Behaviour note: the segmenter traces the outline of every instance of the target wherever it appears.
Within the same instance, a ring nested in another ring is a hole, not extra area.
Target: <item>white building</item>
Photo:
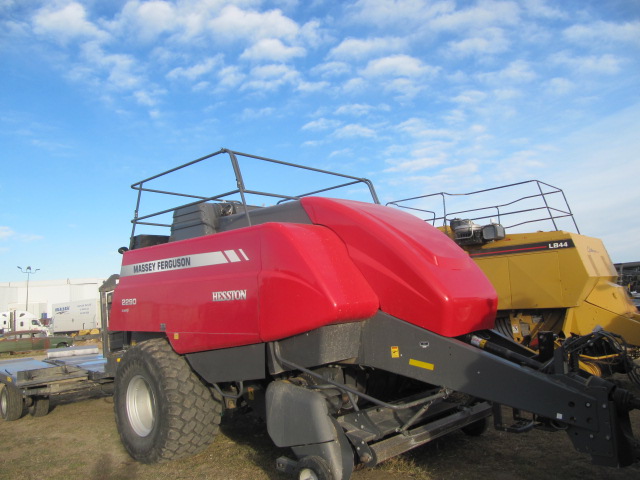
[[[33,314],[38,318],[51,318],[54,314],[52,305],[58,303],[95,300],[99,299],[99,288],[106,279],[91,278],[87,279],[67,279],[43,281],[30,280],[28,284],[28,306],[27,302],[27,282],[0,282],[0,312],[15,310],[25,310]]]

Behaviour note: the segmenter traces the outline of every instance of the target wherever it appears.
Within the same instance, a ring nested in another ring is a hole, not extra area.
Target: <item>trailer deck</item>
[[[30,357],[4,360],[0,360],[0,381],[8,385],[12,385],[21,390],[24,396],[60,394],[89,388],[97,384],[108,383],[113,380],[106,373],[106,360],[97,347],[71,347],[63,350],[57,349],[48,351],[44,359]]]

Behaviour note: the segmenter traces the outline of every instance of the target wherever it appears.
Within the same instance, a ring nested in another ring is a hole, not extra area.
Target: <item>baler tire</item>
[[[132,458],[143,463],[156,463],[173,460],[198,453],[210,444],[219,430],[222,410],[222,405],[191,369],[184,357],[175,353],[167,341],[159,338],[142,342],[125,353],[116,373],[114,392],[114,407],[117,426],[123,445]]]
[[[297,468],[298,476],[298,480],[333,480],[334,478],[330,468],[326,461],[321,457],[312,455],[303,457],[298,463]]]
[[[49,412],[50,406],[49,397],[34,397],[32,400],[32,404],[28,409],[31,416],[35,417],[39,417],[46,416]]]
[[[24,401],[21,393],[17,388],[4,384],[0,384],[0,417],[6,421],[14,421],[19,419],[23,416],[24,410]]]

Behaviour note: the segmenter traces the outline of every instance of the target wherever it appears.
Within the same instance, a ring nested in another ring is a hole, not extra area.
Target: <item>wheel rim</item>
[[[7,405],[7,394],[5,390],[7,388],[3,386],[0,389],[0,415],[3,419],[4,418],[6,417]]]
[[[141,375],[136,375],[131,380],[127,388],[126,401],[127,413],[130,425],[136,434],[142,437],[148,436],[153,429],[155,421],[155,405],[153,393],[147,381]]]
[[[300,470],[298,479],[301,480],[318,480],[318,476],[316,474],[312,469],[308,468],[304,468]]]

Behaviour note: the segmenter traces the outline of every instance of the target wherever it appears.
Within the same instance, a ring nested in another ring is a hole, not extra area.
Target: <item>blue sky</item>
[[[432,192],[463,192],[536,178],[564,189],[583,234],[602,238],[614,262],[639,260],[637,208],[640,199],[640,0],[557,1],[283,0],[76,1],[0,0],[0,283],[26,279],[15,266],[41,268],[34,280],[106,276],[119,271],[118,246],[127,245],[136,194],[128,186],[153,174],[224,147],[372,179],[383,202]]]

